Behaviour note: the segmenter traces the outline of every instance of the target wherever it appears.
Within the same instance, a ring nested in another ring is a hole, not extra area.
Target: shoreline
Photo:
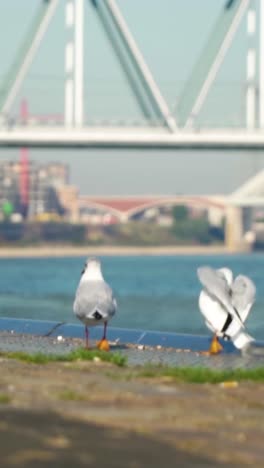
[[[95,256],[138,256],[142,255],[147,256],[157,256],[162,255],[166,256],[175,255],[217,255],[241,253],[248,253],[246,252],[232,251],[224,246],[162,246],[156,247],[124,246],[77,246],[65,245],[51,246],[44,245],[40,246],[28,246],[0,247],[0,258],[20,258],[57,257],[77,257],[94,255]]]

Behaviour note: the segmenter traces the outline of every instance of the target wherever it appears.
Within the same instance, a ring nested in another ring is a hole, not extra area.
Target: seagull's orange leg
[[[108,340],[106,338],[107,322],[105,322],[104,325],[104,330],[102,339],[98,342],[97,343],[97,348],[100,350],[104,351],[108,351],[110,350],[110,346]]]
[[[209,353],[212,354],[216,354],[220,353],[223,349],[223,347],[220,343],[218,338],[216,334],[213,337],[209,350]]]

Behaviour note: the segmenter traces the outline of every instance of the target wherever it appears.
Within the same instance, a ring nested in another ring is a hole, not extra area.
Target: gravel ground
[[[264,365],[264,356],[252,356],[244,357],[237,353],[225,353],[214,356],[208,356],[202,353],[185,349],[165,348],[161,346],[148,346],[133,344],[126,344],[111,342],[111,349],[126,356],[128,366],[151,364],[159,364],[181,366],[203,366],[215,369],[250,368],[258,367]],[[36,352],[64,354],[78,347],[83,346],[84,342],[83,340],[76,338],[50,337],[40,336],[25,334],[25,335],[2,331],[0,334],[0,350],[5,351],[15,351]],[[95,343],[91,341],[91,347],[95,347]]]

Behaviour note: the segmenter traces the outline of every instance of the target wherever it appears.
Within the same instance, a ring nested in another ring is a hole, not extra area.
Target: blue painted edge
[[[204,351],[208,350],[212,336],[207,336],[158,331],[129,329],[113,327],[108,327],[108,339],[111,341],[117,341],[121,344],[129,343],[134,344],[139,344],[153,346],[158,346],[181,349],[188,349],[192,351]],[[49,336],[56,337],[60,335],[71,338],[84,338],[84,327],[78,324],[62,322],[2,317],[0,320],[0,331],[14,332],[20,334],[28,334],[40,336]],[[100,339],[102,335],[102,326],[90,328],[90,335],[92,339]],[[231,342],[222,341],[225,353],[234,353],[238,352]],[[264,346],[264,342],[256,342],[260,346]]]

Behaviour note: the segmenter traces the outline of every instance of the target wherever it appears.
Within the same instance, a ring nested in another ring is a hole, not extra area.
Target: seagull
[[[256,340],[246,332],[244,324],[255,300],[256,290],[255,286],[251,279],[243,275],[238,275],[234,280],[232,271],[227,268],[221,268],[216,270],[209,267],[206,266],[198,268],[197,273],[199,279],[203,287],[199,297],[199,307],[202,314],[204,316],[206,325],[214,334],[214,336],[209,350],[210,354],[217,354],[223,349],[219,342],[218,337],[228,340],[232,340],[234,346],[243,352],[250,348],[252,343]]]
[[[117,309],[117,305],[116,300],[113,295],[113,292],[109,285],[105,282],[102,274],[100,261],[96,258],[89,258],[85,264],[76,293],[73,308],[76,317],[85,324],[86,349],[88,347],[89,335],[88,326],[94,326],[104,323],[104,330],[102,339],[97,343],[97,347],[101,350],[107,351],[110,349],[109,344],[106,338],[106,333],[108,321],[113,317]]]

